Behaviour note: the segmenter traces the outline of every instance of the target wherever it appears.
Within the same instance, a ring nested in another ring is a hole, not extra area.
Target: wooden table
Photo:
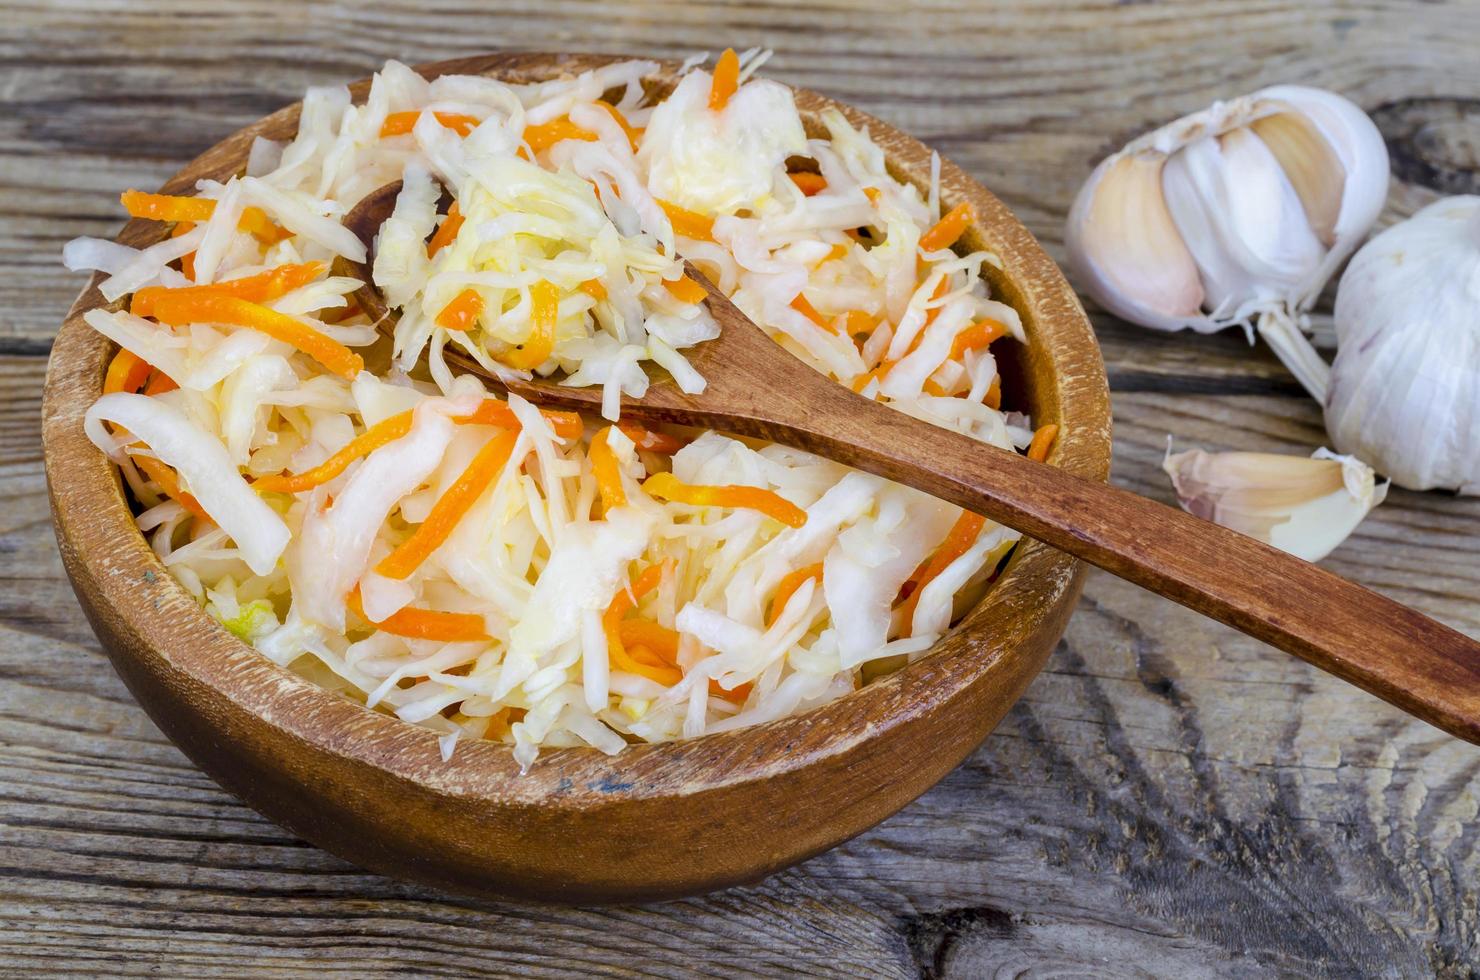
[[[775,48],[768,74],[849,100],[938,146],[1002,196],[1060,258],[1067,203],[1095,160],[1144,129],[1215,100],[1281,80],[1325,84],[1373,110],[1393,144],[1396,173],[1387,221],[1445,193],[1480,192],[1480,9],[1473,3],[1366,2],[946,4],[906,13],[898,1],[710,4],[557,0],[501,6],[482,0],[323,5],[175,0],[14,0],[0,14],[0,556],[0,959],[15,976],[39,972],[295,975],[310,968],[344,973],[686,975],[979,976],[1032,970],[1125,974],[1473,974],[1480,920],[1479,752],[1307,666],[1103,574],[1091,575],[1083,603],[1048,668],[978,753],[923,798],[863,837],[755,887],[647,908],[571,909],[470,902],[366,874],[293,838],[225,795],[158,734],[108,667],[64,580],[48,521],[37,419],[50,336],[83,279],[60,268],[60,245],[77,234],[110,235],[120,225],[119,189],[153,186],[218,137],[298,96],[306,85],[364,77],[389,55],[413,62],[511,47],[683,55],[727,44]],[[1096,316],[1116,398],[1116,481],[1164,500],[1170,491],[1158,465],[1169,432],[1180,444],[1307,453],[1324,440],[1319,413],[1274,359],[1235,336],[1161,336]],[[1396,491],[1327,564],[1472,634],[1480,633],[1480,500]]]

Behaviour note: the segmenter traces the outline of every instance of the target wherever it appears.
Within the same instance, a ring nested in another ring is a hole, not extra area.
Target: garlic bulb
[[[1480,496],[1480,196],[1444,198],[1370,240],[1353,258],[1340,282],[1334,313],[1338,345],[1326,415],[1327,430],[1338,449],[1361,456],[1398,484],[1411,489],[1447,488]]]
[[[1172,479],[1181,507],[1194,515],[1251,536],[1308,561],[1319,561],[1339,545],[1386,495],[1387,483],[1377,485],[1373,469],[1352,456],[1338,456],[1322,448],[1309,458],[1252,452],[1209,453],[1199,449],[1172,454],[1170,448],[1162,466]]]
[[[1330,370],[1303,335],[1304,316],[1337,267],[1364,238],[1386,200],[1389,161],[1382,137],[1370,119],[1353,103],[1331,92],[1299,86],[1275,86],[1192,114],[1139,138],[1099,164],[1077,196],[1067,223],[1069,255],[1087,292],[1108,310],[1134,323],[1169,331],[1187,328],[1209,333],[1233,325],[1255,328],[1314,397],[1324,403]]]

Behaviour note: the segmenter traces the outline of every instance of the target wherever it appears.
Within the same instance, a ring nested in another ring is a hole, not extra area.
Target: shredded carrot
[[[708,105],[711,110],[720,111],[725,109],[730,99],[738,89],[739,60],[733,48],[727,48],[719,58],[714,71]]]
[[[591,279],[580,284],[579,289],[598,301],[605,300],[608,295],[608,291],[602,282],[597,279]]]
[[[378,629],[391,634],[410,638],[449,642],[486,641],[490,639],[482,616],[471,613],[459,613],[410,608],[403,608],[384,620],[377,622],[371,621],[365,613],[358,585],[347,597],[346,602],[349,609]]]
[[[506,465],[519,437],[518,430],[503,432],[489,440],[449,488],[437,500],[425,519],[412,534],[375,567],[380,575],[394,579],[405,579],[446,541],[459,522]]]
[[[352,381],[363,368],[362,358],[337,341],[292,317],[256,303],[233,296],[214,293],[183,295],[158,295],[153,301],[153,315],[159,322],[174,325],[197,323],[226,324],[254,329],[292,346],[313,358],[330,371]]]
[[[617,427],[632,440],[638,449],[662,454],[671,455],[687,445],[687,441],[666,433],[649,429],[633,421],[623,420],[617,423]]]
[[[1041,462],[1045,461],[1054,443],[1059,431],[1059,425],[1050,423],[1039,427],[1035,432],[1027,451],[1028,458]]]
[[[837,330],[833,324],[815,309],[802,292],[798,293],[790,303],[791,308],[805,316],[820,328],[831,334],[837,335]]]
[[[598,100],[595,104],[606,110],[619,125],[628,139],[631,150],[635,153],[638,149],[641,136],[643,131],[633,127],[617,107],[603,100]]]
[[[657,203],[670,220],[676,236],[705,241],[715,242],[713,235],[714,225],[713,219],[658,198]]]
[[[846,257],[849,251],[848,246],[842,243],[836,243],[817,265],[819,266],[828,262],[838,260]]]
[[[206,198],[157,194],[128,190],[123,193],[120,199],[125,209],[132,217],[173,222],[202,222],[210,220],[217,202]],[[251,234],[264,244],[274,244],[290,234],[275,224],[260,208],[246,207],[243,212],[237,228]]]
[[[968,327],[955,337],[949,359],[958,360],[968,351],[984,348],[1006,334],[1007,330],[1005,325],[994,319],[985,319]]]
[[[845,318],[844,331],[849,337],[864,334],[872,334],[879,324],[879,318],[860,310],[848,311]]]
[[[193,496],[181,488],[175,470],[156,457],[131,452],[129,455],[143,472],[158,485],[162,493],[178,502],[196,518],[205,521],[212,520]]]
[[[879,188],[871,186],[866,186],[862,188],[864,194],[873,206],[877,207],[882,196],[882,192]]]
[[[129,351],[121,349],[110,362],[105,375],[103,390],[104,394],[119,392],[135,393],[145,384],[151,370],[150,365]]]
[[[739,485],[709,486],[684,484],[668,471],[649,477],[642,485],[645,492],[658,498],[696,506],[711,506],[757,510],[791,527],[802,527],[806,521],[806,512],[772,491],[755,487]]]
[[[621,670],[647,677],[664,686],[671,686],[682,680],[682,673],[675,667],[661,667],[640,662],[627,653],[622,636],[625,615],[643,596],[657,588],[666,572],[675,564],[670,560],[647,567],[625,590],[619,590],[612,600],[602,618],[603,627],[608,643],[608,654],[613,666]]]
[[[995,409],[1000,409],[1002,396],[1000,376],[994,378],[989,387],[983,401],[988,407]]]
[[[709,694],[723,699],[738,705],[744,703],[748,698],[754,685],[749,682],[742,684],[731,690],[724,690],[715,679],[711,679],[709,685]]]
[[[454,417],[459,424],[472,424],[489,425],[512,429],[521,427],[517,417],[505,402],[495,398],[485,398],[471,415]],[[541,414],[550,424],[556,435],[566,439],[579,437],[584,430],[584,423],[577,413],[542,408]]]
[[[427,244],[427,254],[429,258],[433,256],[444,247],[453,242],[456,238],[464,221],[457,202],[453,201],[443,221]]]
[[[813,579],[821,583],[823,576],[823,564],[819,562],[794,571],[783,577],[778,584],[776,593],[772,601],[767,621],[768,629],[779,618],[794,593],[807,581]]]
[[[414,415],[409,410],[385,419],[369,428],[320,464],[302,473],[294,475],[266,475],[258,478],[253,485],[256,490],[286,493],[299,493],[328,482],[344,472],[352,462],[409,433]]]
[[[570,139],[585,141],[598,141],[599,135],[576,125],[567,116],[563,116],[542,124],[526,127],[523,133],[524,142],[528,144],[530,150],[535,153],[541,152],[557,142]]]
[[[969,203],[963,202],[950,210],[937,224],[920,237],[919,245],[920,251],[931,252],[947,248],[956,242],[975,219],[974,213]]]
[[[636,648],[644,648],[657,656],[662,665],[676,667],[680,639],[680,635],[676,630],[670,629],[650,620],[638,619],[623,619],[619,625],[619,634],[622,644],[632,650],[633,656],[637,657]]]
[[[920,596],[927,585],[974,544],[984,525],[984,517],[970,512],[963,512],[926,564],[915,576],[916,585],[904,602],[903,624],[910,629]]]
[[[467,331],[474,327],[484,308],[484,301],[480,293],[472,288],[466,288],[450,301],[439,313],[436,318],[437,325],[453,331]]]
[[[591,441],[589,452],[604,514],[609,514],[613,509],[621,507],[627,503],[625,491],[622,484],[619,463],[607,440],[613,427],[608,426],[600,431]]]
[[[814,196],[827,188],[827,181],[821,174],[803,171],[788,173],[789,177],[805,196]]]
[[[861,394],[867,387],[870,381],[882,381],[892,367],[894,362],[886,362],[872,370],[859,375],[855,378],[851,384],[853,391]]]
[[[196,252],[192,251],[180,257],[180,271],[185,277],[193,282],[196,278],[195,260]],[[177,238],[189,233],[196,225],[192,222],[177,222],[171,234],[171,238]]]
[[[144,389],[144,394],[152,396],[177,389],[179,385],[170,377],[164,373],[156,370]]]
[[[688,304],[698,304],[707,298],[708,292],[700,283],[689,276],[685,275],[676,280],[663,280],[663,285],[679,301]]]
[[[368,429],[318,466],[297,475],[269,475],[258,478],[253,486],[260,491],[291,493],[303,492],[330,481],[346,470],[352,462],[407,434],[412,426],[413,412],[406,411],[385,419]],[[521,428],[518,419],[506,403],[494,398],[487,398],[469,415],[452,417],[457,424],[487,425],[510,429]],[[564,438],[580,437],[584,424],[576,413],[542,409],[541,414],[550,422],[555,433]]]
[[[412,132],[421,115],[419,109],[388,114],[379,133],[381,138],[405,135]],[[464,114],[445,112],[432,113],[440,124],[457,132],[460,137],[467,137],[481,121],[475,117]]]
[[[163,298],[182,299],[205,296],[231,296],[254,303],[267,303],[309,283],[316,279],[324,267],[319,261],[297,264],[284,264],[257,274],[210,284],[181,287],[147,286],[133,293],[130,304],[130,313],[144,317],[153,316],[156,303]]]
[[[530,286],[531,310],[531,335],[520,347],[503,353],[502,358],[505,364],[518,369],[533,369],[548,359],[554,348],[555,330],[558,318],[559,288],[546,280],[541,280]]]

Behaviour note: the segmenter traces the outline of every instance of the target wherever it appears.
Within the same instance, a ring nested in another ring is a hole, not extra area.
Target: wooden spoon
[[[818,373],[775,343],[689,264],[687,273],[706,287],[709,308],[721,328],[720,336],[684,353],[708,382],[702,395],[686,395],[669,378],[655,376],[644,398],[621,398],[621,417],[702,426],[793,446],[921,490],[1002,523],[1310,662],[1467,741],[1480,742],[1480,644],[1408,607],[1246,536],[1121,489],[1081,478],[925,422],[855,393]],[[529,381],[494,379],[508,390],[544,406],[600,412],[601,388],[575,388],[537,377]],[[393,208],[399,182],[374,191],[346,216],[345,223],[368,247]],[[362,308],[385,327],[394,322],[366,267],[345,263],[365,285],[355,294]],[[471,371],[487,374],[475,361],[448,351],[448,359]]]

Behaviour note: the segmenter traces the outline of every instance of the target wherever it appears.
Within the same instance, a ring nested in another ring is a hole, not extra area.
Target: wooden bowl
[[[989,733],[1045,662],[1081,592],[1083,568],[1069,556],[1025,540],[988,596],[927,657],[850,695],[803,714],[749,729],[674,743],[632,746],[615,758],[589,749],[548,750],[522,777],[507,745],[462,741],[450,762],[441,761],[437,735],[329,692],[271,663],[220,627],[166,571],[135,528],[116,470],[83,434],[83,414],[98,396],[113,346],[82,322],[83,312],[104,305],[94,277],[63,323],[51,357],[43,404],[46,468],[58,542],[76,593],[113,665],[154,721],[190,758],[250,805],[300,836],[366,868],[464,893],[578,902],[666,899],[753,881],[849,839],[904,806],[952,769]],[[1110,416],[1104,367],[1083,311],[1058,269],[1002,203],[948,161],[942,161],[942,194],[947,206],[969,199],[980,217],[964,244],[1000,255],[1003,268],[990,271],[994,292],[1021,311],[1030,341],[1024,350],[1005,352],[1007,388],[1038,422],[1056,421],[1063,427],[1050,462],[1099,481],[1108,477]],[[198,179],[239,173],[255,135],[284,140],[295,133],[300,106],[294,104],[233,135],[195,160],[165,185],[165,192],[189,193]],[[590,69],[615,58],[506,53],[423,66],[423,74],[474,73],[527,82]],[[927,186],[930,154],[925,146],[876,119],[813,92],[797,92],[809,128],[829,106],[871,130],[898,177]],[[138,246],[161,238],[158,224],[133,220],[119,239]],[[657,88],[670,84],[676,64],[666,63]],[[369,81],[352,88],[363,99]]]

